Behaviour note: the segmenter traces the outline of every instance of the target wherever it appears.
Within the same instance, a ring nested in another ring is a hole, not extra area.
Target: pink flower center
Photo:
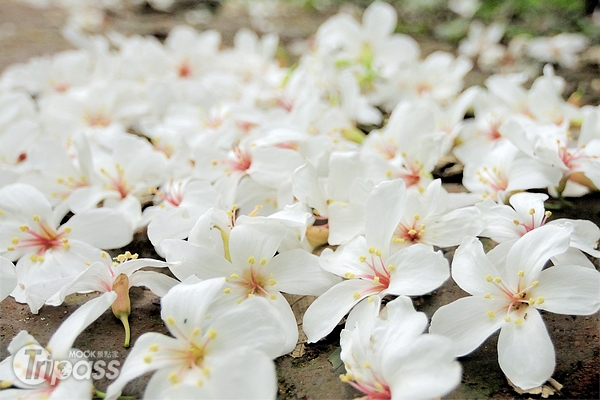
[[[107,177],[109,182],[106,186],[106,189],[110,190],[114,190],[119,193],[121,198],[124,199],[129,193],[131,189],[127,183],[124,175],[124,171],[122,167],[118,164],[116,164],[116,175],[112,175],[102,167],[101,172]]]
[[[543,226],[547,221],[547,219],[553,214],[549,211],[546,211],[543,218],[539,224],[536,224],[535,217],[535,209],[531,208],[529,212],[531,216],[531,220],[527,223],[521,222],[517,220],[513,221],[515,225],[520,226],[522,226],[525,230],[525,232],[523,232],[523,235],[528,232],[529,232],[534,229]]]
[[[192,70],[190,64],[188,60],[185,60],[178,66],[177,71],[178,76],[182,78],[186,78],[191,76],[192,74]]]
[[[382,155],[384,159],[389,160],[395,159],[398,149],[397,145],[390,140],[383,140],[375,145],[375,149]]]
[[[357,379],[352,373],[348,373],[339,377],[344,382],[349,384],[359,391],[367,395],[361,398],[363,400],[388,400],[392,398],[389,386],[385,383],[381,383],[379,379],[372,374],[372,382],[367,382],[363,379]]]
[[[506,301],[504,306],[496,310],[488,310],[487,313],[490,318],[495,318],[497,313],[501,312],[505,313],[505,322],[513,322],[518,325],[522,323],[527,317],[527,308],[536,304],[541,304],[545,301],[543,297],[533,298],[531,290],[539,285],[539,281],[534,281],[527,285],[523,281],[525,272],[522,270],[517,273],[519,277],[516,290],[511,288],[498,277],[494,278],[490,275],[486,276],[486,281],[489,282],[501,291]],[[485,294],[484,297],[491,299],[492,294]]]
[[[100,127],[98,128],[106,127],[110,125],[112,121],[111,121],[110,117],[105,114],[103,110],[93,112],[86,112],[84,119],[86,120],[89,126],[94,127]]]
[[[68,248],[69,246],[68,239],[64,236],[71,231],[69,227],[57,232],[53,229],[44,221],[40,220],[40,217],[36,215],[33,219],[37,225],[37,229],[33,229],[25,225],[20,226],[20,231],[25,233],[25,237],[19,238],[13,238],[13,242],[14,246],[10,246],[8,250],[13,250],[19,248],[37,248],[36,253],[30,257],[34,261],[42,261],[44,258],[38,259],[48,250],[59,247]]]
[[[568,149],[569,141],[568,136],[564,144],[559,140],[557,140],[559,157],[567,168],[572,171],[582,166],[578,163],[576,161],[582,158],[586,158],[584,154],[582,154],[584,148],[583,146],[578,148],[572,149]]]
[[[368,248],[369,256],[360,256],[359,260],[367,266],[368,272],[358,274],[348,273],[344,274],[346,278],[357,278],[372,281],[373,285],[367,289],[360,293],[355,293],[353,297],[357,298],[368,293],[380,293],[389,287],[390,282],[391,272],[396,268],[392,265],[386,265],[381,256],[380,250],[372,248]]]
[[[421,174],[422,166],[418,161],[411,162],[405,159],[402,166],[405,169],[396,175],[400,178],[403,179],[407,187],[410,187],[416,185],[420,182],[421,178]]]
[[[494,193],[504,191],[508,188],[508,181],[501,171],[496,167],[490,169],[486,166],[476,172],[479,180],[479,181],[490,188]]]
[[[241,172],[247,171],[250,167],[252,162],[251,157],[249,153],[243,150],[238,146],[234,146],[232,150],[234,158],[226,161],[230,168],[230,170]]]
[[[243,288],[246,297],[260,296],[269,298],[274,300],[273,295],[265,288],[268,286],[272,286],[276,283],[274,279],[267,279],[264,275],[262,268],[266,263],[266,259],[262,258],[257,264],[253,255],[248,258],[249,268],[244,269],[241,276],[235,273],[229,276],[228,281],[237,286]]]
[[[162,189],[164,190],[156,191],[155,195],[159,198],[175,207],[179,206],[183,200],[183,190],[181,181],[175,185],[172,181]]]
[[[418,214],[415,214],[412,224],[404,223],[400,223],[397,227],[394,233],[393,238],[393,243],[415,243],[420,242],[421,238],[425,233],[425,224],[420,224],[417,226],[419,219],[420,218]]]

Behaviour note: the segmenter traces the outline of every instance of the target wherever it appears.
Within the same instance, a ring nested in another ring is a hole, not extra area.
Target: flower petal
[[[307,336],[309,343],[316,342],[331,332],[339,322],[350,310],[357,303],[369,294],[363,293],[373,286],[372,282],[367,281],[360,279],[351,279],[342,282],[334,286],[315,300],[306,311],[303,318],[303,329]]]
[[[17,279],[16,275],[15,266],[11,261],[4,257],[0,257],[0,275],[3,277],[0,281],[0,301],[4,300],[13,290],[17,284]]]
[[[269,262],[266,266],[273,276],[276,282],[276,289],[290,294],[305,295],[312,295],[316,296],[320,295],[337,283],[341,281],[338,277],[322,269],[319,264],[319,257],[309,253],[302,249],[296,249],[280,253]]]
[[[364,206],[360,204],[347,203],[338,201],[334,201],[328,205],[328,222],[330,230],[329,232],[328,243],[332,245],[336,245],[346,243],[358,235],[362,234],[364,230]]]
[[[95,262],[86,269],[72,281],[68,284],[63,286],[61,290],[49,299],[46,303],[55,306],[62,304],[66,296],[73,293],[87,291],[91,291],[108,292],[112,291],[113,279],[109,271],[109,267],[102,262]]]
[[[210,306],[214,301],[217,294],[221,289],[225,280],[224,278],[217,278],[201,281],[196,276],[191,276],[173,288],[162,298],[161,305],[161,317],[166,323],[171,333],[178,338],[187,341],[191,336],[194,329],[199,328],[203,325]],[[184,305],[193,305],[193,307],[184,307]]]
[[[385,261],[389,269],[392,264],[396,267],[391,273],[390,284],[386,292],[397,295],[422,295],[435,289],[441,285],[450,275],[448,262],[444,257],[441,251],[436,252],[429,246],[421,244],[416,244],[395,253]]]
[[[156,295],[163,298],[169,290],[180,282],[166,275],[159,272],[149,271],[137,271],[129,277],[129,286],[143,286],[151,290]]]
[[[136,341],[120,371],[117,379],[107,388],[106,395],[106,400],[114,400],[120,395],[122,390],[128,382],[148,372],[158,369],[166,369],[170,367],[172,371],[177,372],[184,362],[181,358],[181,352],[176,351],[185,349],[187,343],[178,340],[155,332],[150,332],[142,335]]]
[[[274,358],[291,351],[296,344],[298,331],[294,315],[284,297],[280,295],[271,304],[265,298],[257,297],[247,299],[226,309],[220,314],[211,318],[208,324],[218,334],[210,346],[211,352],[224,351],[231,348],[248,346],[261,351]],[[283,349],[288,341],[290,331],[293,335],[291,349]],[[272,304],[277,302],[286,304],[278,305]],[[284,311],[287,305],[287,311],[279,312],[283,307]],[[288,329],[291,320],[292,330]]]
[[[81,306],[64,321],[52,336],[48,343],[48,347],[55,359],[62,359],[67,357],[69,351],[78,335],[107,310],[117,297],[117,294],[113,292],[107,292],[96,298],[89,301]]]
[[[598,311],[600,307],[600,273],[594,269],[580,266],[570,265],[562,265],[558,266],[554,266],[542,271],[539,276],[539,285],[531,290],[531,294],[535,299],[539,296],[543,297],[544,301],[541,305],[536,305],[536,308],[541,309],[560,314],[579,315],[589,315]]]
[[[166,260],[170,263],[169,268],[176,277],[181,280],[187,279],[190,275],[195,275],[203,279],[227,276],[233,272],[233,266],[222,256],[207,248],[199,246],[190,242],[177,239],[168,239],[161,242],[161,247],[165,254]]]
[[[473,351],[505,323],[501,316],[489,317],[487,312],[501,308],[503,303],[499,300],[473,296],[459,299],[445,306],[440,307],[433,315],[429,332],[446,336],[453,340],[455,345],[455,354],[458,356],[463,356]]]
[[[373,246],[381,250],[383,257],[387,256],[390,243],[394,232],[400,220],[405,209],[406,189],[405,182],[401,179],[397,179],[392,181],[385,181],[376,186],[366,200],[365,209],[365,235],[368,246]]]
[[[490,261],[484,252],[482,243],[475,237],[466,237],[455,252],[452,263],[452,277],[461,289],[473,295],[483,295],[487,293],[499,293],[497,287],[486,280],[486,276],[499,277],[500,273]]]
[[[411,344],[407,353],[395,358],[393,363],[388,363],[385,367],[384,373],[387,381],[395,399],[440,398],[460,384],[462,369],[460,365],[455,359],[451,340],[441,336],[428,334],[417,337]]]
[[[243,267],[247,265],[249,257],[254,257],[255,262],[258,263],[260,259],[264,258],[269,261],[275,255],[283,236],[284,227],[272,224],[266,225],[239,225],[233,228],[229,239],[231,260],[232,264],[237,267]]]
[[[67,237],[88,243],[98,248],[107,249],[119,248],[125,246],[131,242],[133,237],[133,230],[131,225],[121,212],[108,208],[100,208],[80,212],[71,217],[61,228],[70,228],[71,231]]]
[[[550,378],[554,370],[555,364],[555,354],[552,342],[539,312],[530,306],[527,312],[527,317],[521,324],[507,323],[501,330],[498,341],[498,359],[500,367],[513,384],[524,390],[540,386]]]
[[[506,277],[511,287],[517,288],[521,278],[519,272],[524,271],[524,279],[521,283],[527,285],[538,279],[539,274],[548,260],[555,255],[562,254],[567,250],[569,246],[572,229],[571,225],[545,225],[527,233],[512,246],[508,253],[506,261]]]

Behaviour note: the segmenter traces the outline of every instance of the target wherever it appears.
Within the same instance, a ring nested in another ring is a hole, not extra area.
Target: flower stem
[[[121,321],[124,327],[125,331],[125,338],[124,345],[122,345],[126,348],[130,346],[130,327],[128,321],[128,315],[122,314],[119,318]]]

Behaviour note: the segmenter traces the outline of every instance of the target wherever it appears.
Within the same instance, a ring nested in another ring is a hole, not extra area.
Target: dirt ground
[[[543,317],[556,349],[556,368],[553,378],[565,386],[550,398],[599,398],[600,333],[599,314],[577,317],[544,313]],[[337,379],[344,372],[342,366],[334,369],[330,356],[338,346],[340,326],[334,332],[321,342],[306,346],[304,355],[300,357],[285,356],[277,359],[280,399],[347,399],[361,396],[353,388]],[[13,63],[26,61],[29,57],[52,53],[70,48],[69,44],[59,34],[66,15],[59,10],[35,10],[16,4],[9,0],[0,0],[0,71]],[[28,306],[16,303],[10,296],[0,304],[0,359],[7,358],[7,347],[13,337],[21,330],[27,330],[44,345],[64,319],[79,306],[96,295],[71,295],[65,304],[58,307],[44,306],[37,315],[30,314]],[[460,359],[464,370],[462,385],[444,398],[453,399],[505,399],[519,397],[508,384],[497,363],[496,334],[472,354]],[[73,346],[82,350],[110,351],[122,363],[130,350],[122,347],[124,335],[121,323],[108,311],[84,331]],[[130,10],[124,13],[108,16],[107,25],[125,33],[155,34],[164,37],[172,25],[185,21],[183,12],[172,15],[144,10]],[[160,302],[149,290],[134,288],[131,292],[132,312],[130,318],[133,344],[142,333],[150,331],[168,333],[160,317]],[[281,34],[284,43],[308,36],[326,19],[330,12],[312,14],[280,15],[270,21],[270,27]],[[229,41],[239,26],[251,26],[252,20],[241,7],[225,7],[207,24],[201,27],[219,29]],[[466,295],[451,280],[430,295],[414,299],[416,307],[430,317],[437,308]],[[573,200],[576,208],[554,213],[553,217],[586,218],[600,225],[600,194],[595,194]],[[140,233],[126,249],[143,257],[157,257],[144,234]],[[123,393],[140,399],[149,376],[144,376],[130,383]],[[426,38],[418,38],[427,53],[435,47],[450,51],[451,46]],[[574,85],[578,82],[590,86],[592,78],[576,73],[566,78]],[[96,382],[97,389],[104,391],[110,382],[106,379]],[[540,398],[540,395],[523,395],[522,398]],[[446,255],[450,260],[454,251],[448,251]],[[481,77],[473,76],[474,81],[481,81]]]

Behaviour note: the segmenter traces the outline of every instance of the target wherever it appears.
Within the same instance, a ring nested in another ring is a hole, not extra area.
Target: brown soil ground
[[[545,313],[544,318],[556,348],[556,368],[553,378],[565,386],[550,398],[599,398],[600,333],[599,314],[577,317]],[[0,71],[13,63],[26,61],[29,57],[57,52],[71,47],[59,34],[66,15],[59,10],[34,10],[6,0],[0,0]],[[320,343],[305,346],[305,354],[300,357],[285,356],[276,360],[279,380],[279,399],[336,399],[360,397],[359,393],[338,379],[344,367],[334,368],[329,358],[338,346],[339,328]],[[496,334],[473,353],[460,359],[464,370],[462,385],[445,398],[452,399],[476,399],[540,398],[540,395],[517,395],[508,384],[497,363]],[[64,319],[79,306],[96,295],[71,295],[65,304],[58,307],[44,306],[38,315],[31,314],[27,306],[15,303],[11,297],[0,303],[0,360],[7,357],[7,347],[13,337],[21,330],[27,330],[44,345]],[[163,38],[172,25],[184,22],[183,12],[177,12],[172,15],[144,10],[127,10],[107,18],[107,26],[125,33],[154,34]],[[77,349],[116,352],[117,359],[122,362],[130,350],[122,347],[124,335],[121,323],[108,311],[80,335],[74,345]],[[160,300],[147,290],[136,288],[131,290],[132,313],[130,319],[133,344],[142,333],[150,331],[168,333],[160,317]],[[270,19],[270,27],[281,34],[284,43],[311,35],[331,12],[278,15]],[[230,41],[235,31],[242,26],[251,26],[251,20],[241,7],[224,7],[204,28],[211,27],[223,32],[226,40]],[[416,307],[430,317],[437,308],[467,294],[450,281],[430,295],[414,299]],[[554,213],[554,217],[585,218],[600,224],[600,194],[595,194],[573,200],[576,208]],[[585,69],[566,76],[574,91],[578,84],[586,85],[590,99],[597,95],[592,87],[592,81],[598,77],[596,69]],[[143,257],[156,257],[144,234],[140,233],[126,249]],[[140,399],[149,376],[144,376],[130,383],[123,393]],[[418,38],[426,54],[436,48],[451,50],[452,46],[427,38]],[[98,389],[104,391],[110,382],[105,379],[95,383]],[[475,74],[468,79],[475,83],[482,82],[482,76]],[[447,257],[451,259],[453,251],[447,251]]]

